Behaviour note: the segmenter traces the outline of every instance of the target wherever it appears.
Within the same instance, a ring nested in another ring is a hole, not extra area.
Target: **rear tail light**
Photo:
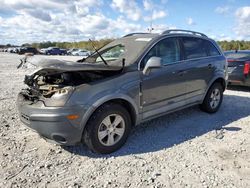
[[[246,61],[244,67],[244,73],[245,75],[249,74],[250,68],[250,61]]]

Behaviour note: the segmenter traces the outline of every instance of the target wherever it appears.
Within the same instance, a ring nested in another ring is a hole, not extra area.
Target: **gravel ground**
[[[110,155],[100,155],[94,154],[87,150],[86,146],[62,147],[46,142],[31,130],[25,127],[19,120],[15,104],[17,93],[23,86],[23,78],[28,70],[15,70],[21,56],[9,54],[0,53],[0,123],[0,187],[196,187],[250,187],[250,93],[248,89],[240,88],[232,88],[225,92],[223,103],[218,113],[211,115],[200,111],[198,107],[194,107],[171,114],[151,121],[134,128],[126,144],[118,151]],[[71,59],[73,57],[59,57]]]

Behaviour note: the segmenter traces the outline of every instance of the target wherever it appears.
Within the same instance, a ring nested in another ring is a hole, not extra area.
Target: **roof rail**
[[[167,34],[169,34],[173,32],[179,33],[177,32],[189,33],[194,35],[198,35],[204,37],[208,37],[204,34],[199,32],[187,30],[175,29],[171,30],[167,30],[162,33],[162,35]]]
[[[146,34],[151,34],[149,33],[138,32],[136,33],[131,33],[124,36],[123,37],[133,36],[133,35]]]

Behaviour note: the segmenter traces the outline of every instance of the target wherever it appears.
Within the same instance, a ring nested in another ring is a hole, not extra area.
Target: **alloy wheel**
[[[104,118],[99,127],[98,132],[98,138],[101,143],[106,146],[112,146],[116,144],[123,136],[125,131],[125,122],[122,116],[118,114],[111,114]]]
[[[218,106],[220,102],[221,96],[220,90],[217,88],[215,88],[212,92],[210,98],[210,104],[211,108],[215,109],[216,107],[217,109],[217,105]]]

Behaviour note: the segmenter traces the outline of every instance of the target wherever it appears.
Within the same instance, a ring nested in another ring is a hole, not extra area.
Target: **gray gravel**
[[[134,128],[127,142],[123,148],[110,155],[97,155],[88,151],[86,146],[62,147],[49,143],[40,138],[36,133],[26,127],[19,121],[15,104],[17,93],[23,86],[23,76],[29,71],[24,69],[16,70],[20,56],[11,54],[0,53],[0,120],[1,124],[0,131],[0,187],[196,187],[250,187],[250,94],[249,89],[239,88],[232,88],[225,92],[223,105],[218,113],[211,115],[200,111],[198,107],[194,107],[159,118]],[[57,57],[70,59],[73,57]]]

